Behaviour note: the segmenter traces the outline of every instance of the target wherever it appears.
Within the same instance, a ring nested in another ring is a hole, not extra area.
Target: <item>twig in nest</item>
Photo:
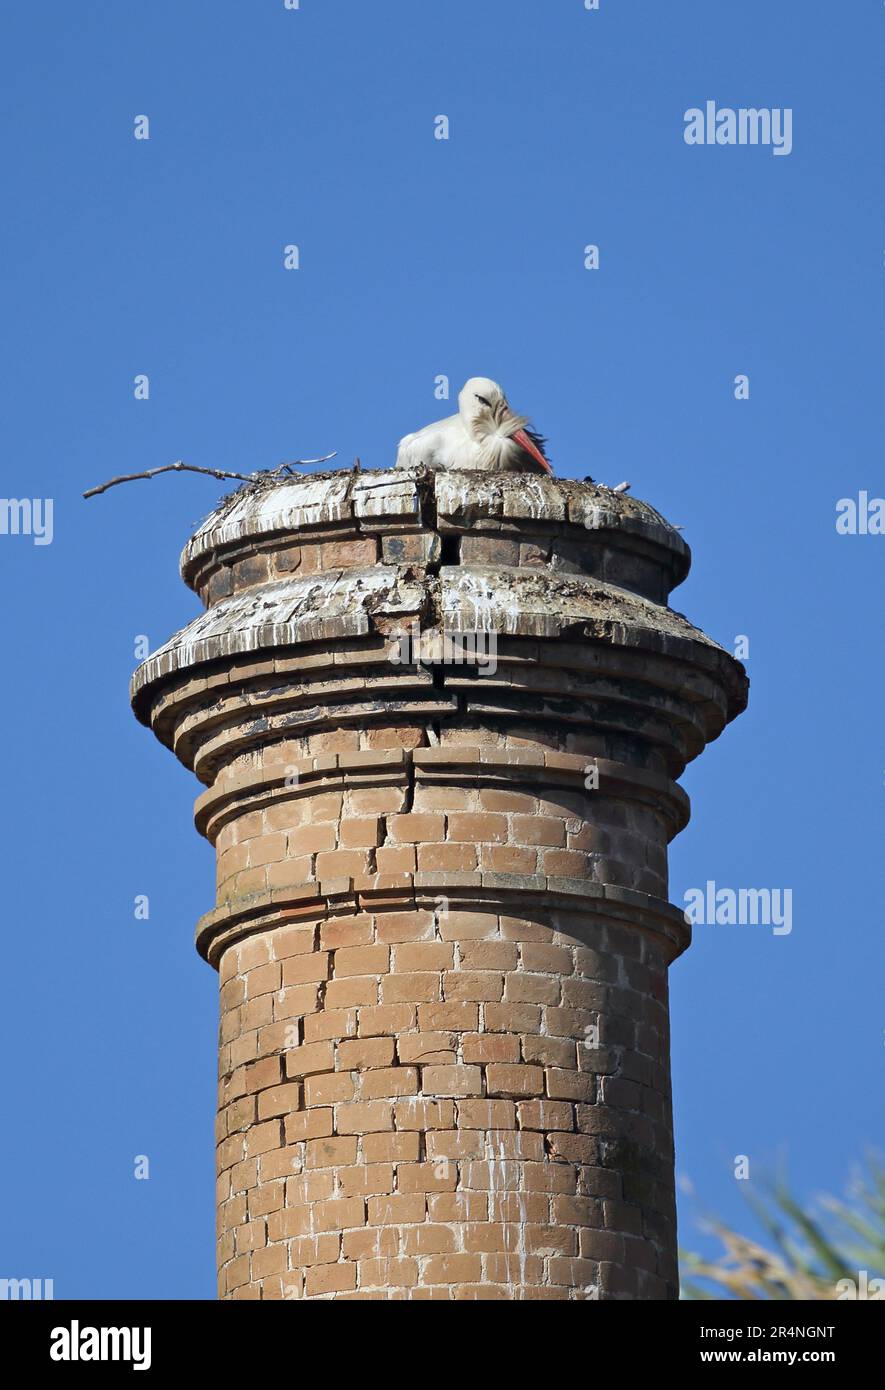
[[[165,465],[134,474],[115,477],[84,492],[83,497],[88,498],[102,493],[115,485],[141,479],[149,479],[159,474],[174,471],[190,471],[210,476],[222,480],[229,479],[247,482],[254,482],[262,475],[258,473],[246,475],[241,473],[190,465],[182,461],[178,461],[169,465]],[[297,465],[311,465],[327,461],[336,456],[334,452],[321,458],[296,461],[282,464],[277,469],[269,471],[265,476],[270,477],[283,472],[292,472]]]
[[[311,459],[298,459],[290,463],[284,463],[279,465],[277,469],[270,471],[273,473],[279,473],[285,471],[291,471],[299,467],[319,464],[330,460],[337,456],[337,451],[333,451],[326,455]]]

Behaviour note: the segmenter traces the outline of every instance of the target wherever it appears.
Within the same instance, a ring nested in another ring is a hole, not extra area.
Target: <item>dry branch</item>
[[[296,467],[316,464],[328,461],[336,456],[335,452],[315,459],[297,460],[292,463],[285,463],[263,475],[259,472],[247,475],[235,472],[191,465],[181,461],[133,474],[117,476],[84,492],[83,497],[88,498],[102,493],[115,485],[141,479],[149,479],[159,474],[174,471],[190,471],[210,476],[220,480],[232,479],[247,482],[254,482],[261,476],[271,477],[275,474],[291,473]]]

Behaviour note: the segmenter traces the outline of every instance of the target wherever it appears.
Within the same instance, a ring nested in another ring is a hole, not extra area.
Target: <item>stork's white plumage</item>
[[[397,468],[423,463],[431,467],[463,470],[529,471],[553,473],[543,451],[544,440],[526,428],[528,419],[513,412],[501,387],[489,378],[478,377],[469,379],[458,396],[459,409],[457,413],[406,436],[400,441],[396,462]]]

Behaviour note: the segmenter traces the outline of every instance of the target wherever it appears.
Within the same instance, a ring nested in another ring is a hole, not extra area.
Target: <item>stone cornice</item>
[[[659,774],[608,759],[536,749],[513,750],[464,745],[412,750],[390,749],[323,755],[275,763],[266,757],[261,767],[239,772],[222,772],[213,785],[196,800],[194,815],[197,830],[214,843],[223,824],[248,812],[287,800],[364,786],[399,785],[412,778],[417,785],[444,781],[468,788],[472,785],[504,789],[514,786],[536,787],[541,795],[557,789],[585,791],[592,773],[596,795],[641,803],[658,811],[667,823],[670,840],[688,823],[690,812],[688,795],[674,781]]]
[[[580,936],[591,920],[652,935],[670,963],[689,946],[692,930],[683,910],[665,900],[616,885],[552,877],[470,873],[440,872],[339,879],[259,893],[221,904],[198,920],[194,941],[199,953],[216,968],[224,951],[247,936],[279,926],[318,923],[330,915],[368,912],[415,911],[493,913],[546,922],[556,930],[556,917],[569,916],[568,932]]]

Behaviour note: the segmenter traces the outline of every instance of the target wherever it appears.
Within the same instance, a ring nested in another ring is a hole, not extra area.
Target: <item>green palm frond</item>
[[[821,1212],[807,1210],[795,1199],[784,1176],[763,1181],[761,1194],[748,1194],[750,1206],[774,1248],[770,1250],[717,1222],[707,1224],[724,1248],[718,1259],[708,1260],[687,1251],[680,1255],[684,1274],[682,1293],[686,1299],[732,1298],[751,1300],[836,1300],[839,1281],[848,1279],[858,1284],[862,1269],[870,1279],[885,1277],[885,1166],[874,1156],[867,1157],[867,1171],[850,1185],[844,1201],[829,1197],[820,1199]]]

